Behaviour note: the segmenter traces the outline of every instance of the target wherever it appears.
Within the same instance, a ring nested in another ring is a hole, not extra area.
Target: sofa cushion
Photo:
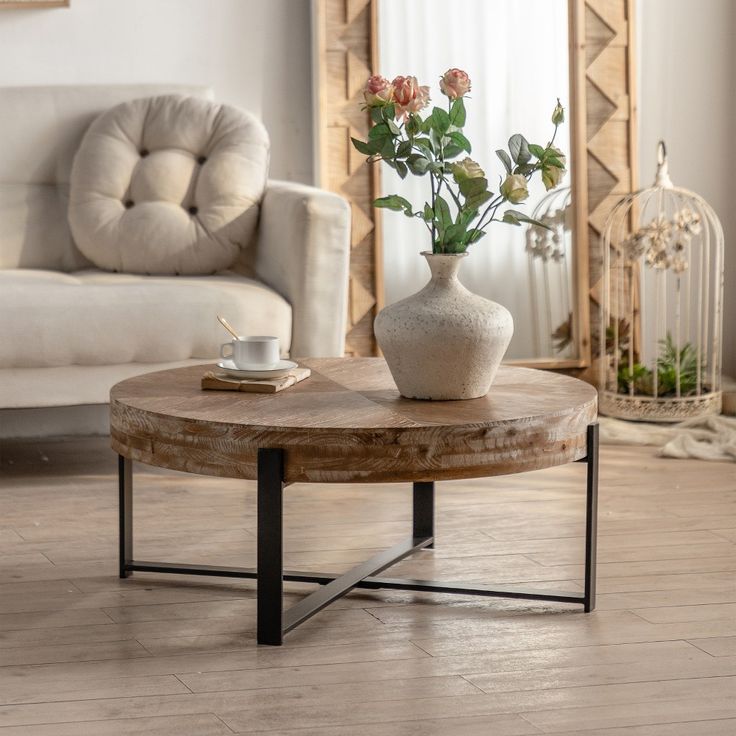
[[[158,363],[197,359],[212,359],[218,355],[220,344],[227,341],[228,336],[215,319],[220,313],[245,334],[269,334],[279,336],[284,354],[289,350],[291,334],[291,308],[283,298],[264,284],[230,272],[204,277],[152,277],[85,271],[68,274],[39,270],[12,269],[0,271],[0,368],[109,365],[131,363]]]
[[[67,220],[69,180],[74,156],[88,127],[101,113],[122,102],[143,97],[168,94],[188,95],[212,99],[214,93],[209,88],[193,85],[157,84],[109,85],[77,85],[0,87],[0,268],[39,268],[69,272],[93,267],[74,245]]]
[[[121,103],[101,115],[91,124],[74,158],[70,188],[69,223],[78,249],[98,267],[114,271],[147,274],[210,274],[231,267],[256,230],[259,204],[266,185],[269,145],[265,129],[253,116],[229,106],[191,97],[166,95]]]

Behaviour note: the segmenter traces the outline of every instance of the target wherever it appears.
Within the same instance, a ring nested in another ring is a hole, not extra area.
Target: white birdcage
[[[658,144],[658,168],[654,185],[623,198],[610,213],[603,234],[603,290],[601,302],[599,381],[600,413],[625,419],[663,422],[721,413],[721,372],[724,239],[721,224],[712,208],[697,194],[674,186],[669,176],[664,142]]]
[[[526,230],[526,251],[528,256],[529,290],[535,357],[552,356],[556,358],[574,357],[573,310],[571,298],[573,293],[571,259],[573,209],[571,205],[571,191],[568,186],[550,191],[542,198],[530,216],[547,227],[531,225]]]

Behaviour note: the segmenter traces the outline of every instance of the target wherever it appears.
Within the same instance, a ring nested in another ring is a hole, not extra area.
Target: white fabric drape
[[[472,158],[480,163],[496,191],[503,168],[493,151],[505,147],[510,134],[521,132],[532,142],[546,145],[552,132],[551,115],[557,96],[568,107],[569,70],[567,0],[422,0],[381,0],[379,7],[379,53],[381,73],[390,79],[399,74],[412,74],[431,88],[432,103],[445,108],[447,101],[438,88],[439,75],[452,66],[467,70],[474,86],[467,102],[468,120],[465,131],[473,146]],[[525,251],[524,229],[493,223],[485,238],[471,248],[471,257],[465,259],[459,276],[470,290],[505,305],[514,316],[515,334],[507,358],[534,357],[528,260]],[[420,289],[428,279],[427,265],[417,253],[431,248],[428,231],[418,219],[410,220],[399,213],[384,213],[384,262],[386,302],[391,303]],[[403,182],[389,167],[382,166],[383,194],[400,193],[420,209],[429,196],[429,178],[408,176]],[[541,182],[536,182],[526,203],[514,207],[530,214],[545,192]],[[569,153],[569,128],[566,124],[559,132],[556,145]]]
[[[600,417],[601,442],[605,444],[628,445],[648,445],[660,447],[659,456],[674,458],[691,458],[716,461],[729,460],[736,462],[736,418],[725,416],[706,416],[687,420],[677,424],[663,425],[624,421],[608,417]]]

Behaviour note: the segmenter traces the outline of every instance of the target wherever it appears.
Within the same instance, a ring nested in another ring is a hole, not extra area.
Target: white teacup
[[[220,354],[222,358],[232,360],[238,369],[267,370],[276,367],[280,360],[279,339],[274,336],[243,336],[221,345]]]

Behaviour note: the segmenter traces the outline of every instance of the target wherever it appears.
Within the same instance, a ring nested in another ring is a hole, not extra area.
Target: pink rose
[[[442,92],[452,100],[462,97],[466,94],[471,91],[471,80],[466,72],[457,68],[450,68],[442,77],[440,81],[440,88]]]
[[[374,75],[368,79],[364,88],[363,93],[366,104],[370,107],[380,106],[385,105],[391,102],[394,94],[394,87],[387,79],[379,75]]]
[[[430,99],[428,86],[420,86],[415,76],[397,76],[392,82],[394,93],[394,102],[396,106],[396,117],[406,119],[409,113],[415,113],[426,107],[429,103]]]

